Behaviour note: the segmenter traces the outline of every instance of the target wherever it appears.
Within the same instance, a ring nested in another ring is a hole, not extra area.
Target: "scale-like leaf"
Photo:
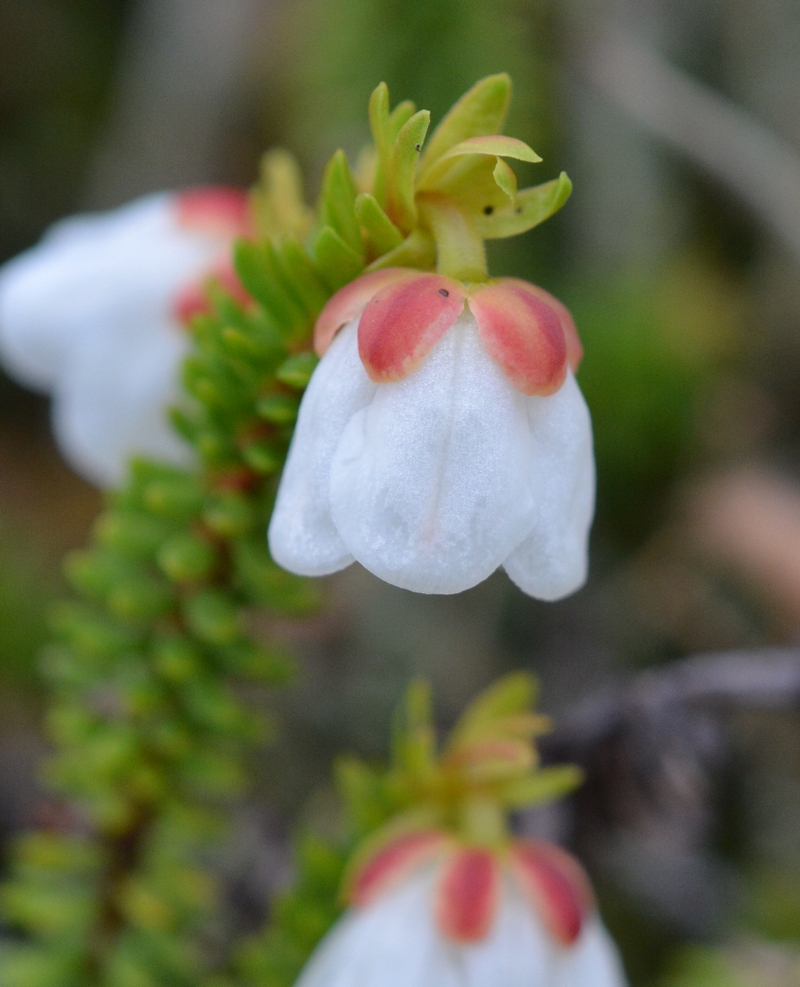
[[[533,676],[526,672],[515,672],[505,676],[481,693],[464,712],[456,724],[451,735],[449,745],[450,749],[475,738],[485,737],[496,720],[513,714],[527,712],[533,708],[537,691],[537,683]]]
[[[373,196],[363,192],[355,200],[355,211],[359,222],[380,254],[384,254],[400,245],[403,241],[403,236],[401,232],[389,218]]]
[[[563,171],[558,178],[541,185],[519,191],[514,202],[486,213],[476,213],[475,222],[479,234],[485,239],[497,239],[518,235],[531,229],[550,217],[562,207],[569,197],[573,184]]]
[[[391,219],[403,232],[408,233],[415,227],[417,216],[415,201],[415,177],[421,149],[430,121],[430,115],[427,110],[417,112],[402,126],[392,148],[387,185],[387,212]]]
[[[582,770],[574,765],[560,765],[536,771],[531,775],[509,781],[501,789],[499,793],[503,803],[508,809],[521,809],[544,803],[564,796],[580,786],[584,777]]]
[[[438,125],[432,136],[421,162],[421,176],[424,177],[428,168],[455,145],[471,137],[498,133],[502,128],[507,114],[511,96],[511,79],[506,73],[486,77],[474,85],[467,93],[462,96]]]
[[[325,225],[314,240],[313,255],[317,266],[325,282],[332,291],[336,291],[361,273],[363,266],[363,262],[357,253],[349,247],[332,227]]]
[[[325,169],[320,200],[320,218],[322,223],[333,228],[347,245],[359,256],[363,256],[363,244],[358,220],[355,211],[355,201],[357,190],[343,151],[339,150],[333,156]]]

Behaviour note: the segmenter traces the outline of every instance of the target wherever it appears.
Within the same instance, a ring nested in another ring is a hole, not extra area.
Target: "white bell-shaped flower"
[[[459,845],[442,834],[424,832],[402,836],[373,856],[357,875],[350,895],[354,905],[321,942],[297,981],[295,987],[625,987],[626,980],[615,945],[597,915],[588,882],[576,861],[555,845],[521,840],[500,851]]]
[[[190,346],[185,323],[203,307],[203,282],[212,274],[232,289],[238,287],[227,260],[233,239],[248,232],[249,219],[246,193],[234,189],[211,187],[178,194],[154,193],[108,213],[73,217],[55,224],[39,244],[0,268],[0,357],[6,369],[24,384],[52,394],[54,430],[63,455],[83,476],[105,487],[121,481],[127,461],[135,453],[178,464],[190,462],[190,450],[169,427],[167,408],[180,402],[179,367]]]
[[[570,315],[562,304],[541,289],[511,278],[467,287],[447,277],[389,268],[357,280],[335,295],[316,323],[315,346],[322,357],[304,396],[269,530],[269,546],[276,562],[299,575],[320,576],[342,569],[355,560],[388,583],[422,593],[457,593],[482,581],[501,565],[526,594],[551,601],[577,590],[586,579],[588,533],[594,509],[594,464],[590,415],[573,375],[582,351]]]

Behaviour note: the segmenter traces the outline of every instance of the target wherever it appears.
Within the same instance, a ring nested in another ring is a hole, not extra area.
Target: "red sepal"
[[[210,186],[191,189],[177,195],[175,202],[178,222],[184,228],[219,237],[231,239],[252,233],[252,217],[248,193],[244,190],[225,186]]]
[[[396,837],[383,845],[357,868],[350,878],[347,896],[349,903],[356,907],[364,907],[385,891],[398,883],[419,866],[440,852],[447,842],[446,835],[437,830],[410,831]]]
[[[561,946],[571,946],[580,934],[587,916],[594,908],[594,899],[587,876],[576,860],[564,850],[552,844],[528,840],[515,842],[511,849],[509,859],[511,871],[527,896],[534,906],[548,931]]]
[[[583,348],[571,312],[560,300],[542,288],[520,279],[504,278],[498,283],[513,284],[534,295],[552,308],[558,317],[565,337],[567,356],[567,361],[571,370],[576,373],[583,356]]]
[[[335,335],[341,327],[359,315],[374,295],[383,288],[395,281],[418,277],[418,272],[405,268],[385,268],[364,275],[347,284],[332,296],[322,310],[316,322],[314,332],[314,348],[318,356],[322,356],[330,345]]]
[[[384,383],[403,379],[415,370],[443,335],[456,321],[463,310],[467,291],[461,284],[443,276],[423,273],[410,278],[398,280],[379,291],[369,302],[363,312],[358,329],[359,354],[369,376],[375,383]]]
[[[500,890],[500,872],[495,855],[489,850],[478,848],[463,848],[452,853],[444,864],[437,884],[436,901],[436,919],[439,929],[445,937],[456,942],[467,943],[480,941],[489,933],[497,910]]]
[[[503,369],[515,387],[527,395],[547,396],[556,392],[563,384],[567,367],[567,348],[565,335],[559,312],[545,299],[541,297],[525,282],[514,279],[505,279],[479,286],[472,291],[468,300],[469,307],[476,319],[482,342],[487,352]]]

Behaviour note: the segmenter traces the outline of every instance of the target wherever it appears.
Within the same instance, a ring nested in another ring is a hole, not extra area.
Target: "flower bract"
[[[315,346],[322,357],[304,397],[269,531],[270,547],[275,560],[293,573],[317,576],[340,570],[355,560],[389,583],[422,593],[454,593],[476,585],[501,565],[524,592],[542,599],[555,600],[576,590],[586,579],[588,531],[594,509],[594,467],[590,417],[573,375],[582,352],[567,308],[542,289],[513,278],[466,284],[452,278],[400,268],[377,270],[351,283],[333,297],[316,322]]]
[[[4,366],[23,383],[52,395],[54,430],[61,450],[76,470],[102,486],[117,484],[131,455],[144,454],[179,465],[190,460],[190,451],[170,428],[166,409],[180,402],[179,366],[189,347],[187,322],[206,305],[204,283],[211,275],[241,295],[228,260],[233,239],[247,232],[250,222],[247,196],[243,191],[215,186],[174,194],[152,194],[106,214],[74,216],[53,226],[39,244],[6,264],[0,272],[0,353]]]

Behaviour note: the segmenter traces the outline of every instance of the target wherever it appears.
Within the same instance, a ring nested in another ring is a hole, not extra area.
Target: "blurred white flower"
[[[564,597],[586,581],[588,532],[594,509],[594,464],[590,416],[573,374],[582,354],[572,318],[564,306],[542,289],[511,278],[467,286],[445,277],[392,268],[356,280],[333,297],[317,322],[315,344],[321,359],[304,396],[269,531],[270,550],[277,563],[299,575],[318,576],[340,570],[356,560],[388,583],[423,593],[456,593],[479,583],[501,565],[524,592],[547,601]]]
[[[351,888],[352,907],[318,946],[294,987],[625,987],[626,979],[614,944],[597,915],[588,882],[578,864],[561,849],[545,843],[518,840],[499,852],[455,843],[443,834],[429,832],[406,835],[386,845],[361,868]]]
[[[179,367],[190,345],[185,323],[204,306],[203,283],[213,274],[231,288],[237,288],[228,259],[233,238],[248,232],[249,218],[246,192],[214,186],[175,194],[151,194],[106,214],[76,216],[54,224],[38,245],[10,261],[0,271],[0,357],[6,369],[24,384],[52,394],[54,432],[64,456],[77,471],[103,487],[121,481],[129,457],[140,453],[178,465],[191,462],[191,451],[170,428],[166,409],[180,402]]]

